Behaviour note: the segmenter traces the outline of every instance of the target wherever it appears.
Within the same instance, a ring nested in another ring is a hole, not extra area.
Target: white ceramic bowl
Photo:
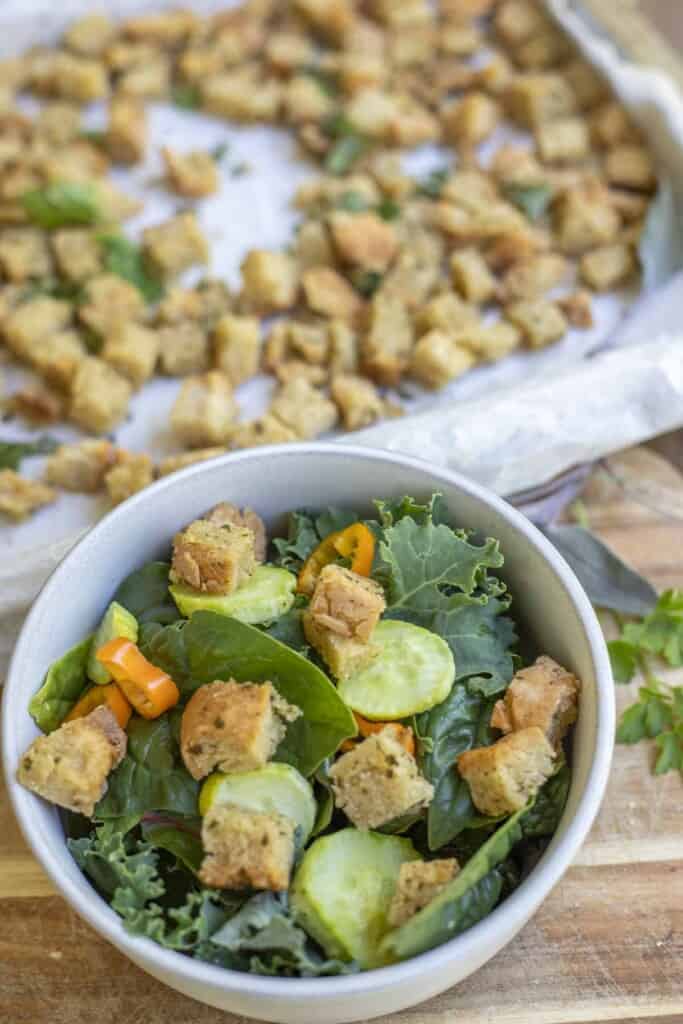
[[[10,794],[22,830],[37,859],[71,906],[99,933],[143,969],[176,990],[215,1007],[266,1020],[300,1024],[328,1024],[364,1020],[411,1006],[462,980],[499,951],[529,919],[569,865],[591,826],[606,786],[612,750],[614,723],[613,687],[606,647],[592,607],[572,571],[542,535],[520,514],[502,500],[457,475],[400,455],[335,444],[314,444],[259,449],[200,464],[162,480],[113,511],[85,537],[54,572],[30,612],[15,650],[5,688],[3,711],[4,767]],[[223,499],[255,508],[271,528],[282,526],[286,512],[296,506],[344,505],[370,512],[372,498],[409,494],[422,499],[436,489],[444,493],[454,521],[500,539],[505,558],[505,576],[514,594],[514,612],[541,648],[571,669],[583,680],[580,715],[574,734],[572,787],[561,825],[537,867],[512,895],[479,924],[439,948],[397,965],[349,977],[313,979],[280,979],[227,971],[163,949],[149,940],[127,936],[117,915],[97,896],[68,853],[56,810],[13,781],[19,757],[38,733],[26,708],[49,663],[94,627],[120,581],[135,568],[167,551],[170,538],[180,527]]]

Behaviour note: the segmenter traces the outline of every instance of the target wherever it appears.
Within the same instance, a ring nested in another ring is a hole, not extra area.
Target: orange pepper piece
[[[355,523],[341,531],[333,532],[321,541],[305,562],[298,576],[297,591],[311,596],[321,571],[326,565],[335,562],[339,556],[349,559],[351,570],[362,576],[369,576],[372,568],[375,550],[375,538],[370,529],[363,523]]]
[[[160,668],[148,662],[135,643],[120,636],[110,641],[97,651],[96,657],[109,671],[129,702],[142,717],[153,720],[178,703],[180,696],[178,688],[172,679]]]
[[[104,705],[111,711],[121,729],[125,729],[132,714],[132,709],[130,704],[115,682],[105,685],[93,685],[88,689],[74,706],[64,719],[64,723],[86,716],[97,707]]]
[[[406,727],[397,722],[375,721],[368,720],[354,711],[354,715],[360,735],[364,738],[380,732],[386,728],[390,728],[395,734],[397,740],[410,755],[415,756],[415,743],[413,731],[410,727]],[[340,748],[341,752],[346,752],[354,748],[358,741],[349,738],[343,742]]]

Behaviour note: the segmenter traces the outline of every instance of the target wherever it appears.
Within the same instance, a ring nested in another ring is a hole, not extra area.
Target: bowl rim
[[[594,821],[607,785],[614,741],[615,701],[610,662],[602,630],[588,598],[570,566],[534,524],[501,497],[455,471],[397,452],[338,442],[313,442],[268,446],[232,453],[190,466],[159,481],[112,510],[80,538],[47,579],[25,619],[8,668],[2,703],[2,761],[7,789],[19,827],[32,852],[60,894],[96,932],[140,965],[152,965],[164,974],[182,978],[187,983],[230,991],[237,989],[247,997],[277,999],[287,1002],[307,997],[351,997],[407,982],[417,975],[433,974],[466,952],[481,966],[492,954],[488,953],[501,933],[513,936],[535,911],[568,868]],[[537,865],[519,887],[479,923],[435,948],[401,962],[351,975],[310,978],[268,977],[215,966],[161,946],[149,938],[127,935],[120,918],[88,884],[89,894],[61,875],[48,846],[38,843],[29,808],[36,797],[16,782],[10,708],[20,681],[14,679],[29,641],[37,609],[59,588],[63,574],[84,548],[98,544],[113,518],[134,518],[139,508],[161,491],[184,485],[208,472],[240,462],[305,457],[310,455],[383,462],[415,469],[433,476],[435,491],[440,480],[493,508],[547,562],[570,599],[584,630],[596,677],[596,724],[593,742],[593,761],[575,813],[561,838],[554,838]]]

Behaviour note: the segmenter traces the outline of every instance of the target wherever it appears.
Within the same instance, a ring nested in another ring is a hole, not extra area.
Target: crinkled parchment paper
[[[590,331],[572,331],[559,343],[542,352],[513,355],[495,366],[479,367],[435,396],[413,388],[404,403],[408,416],[338,439],[410,453],[463,472],[505,495],[540,484],[572,466],[683,424],[683,331],[679,331],[676,292],[681,295],[682,279],[655,293],[683,264],[682,198],[676,182],[683,182],[683,102],[675,87],[661,74],[631,65],[606,37],[588,27],[579,4],[571,0],[548,0],[554,14],[575,37],[588,58],[602,69],[641,125],[660,161],[663,182],[643,241],[644,286],[642,295],[603,296],[595,303],[595,325]],[[220,195],[199,203],[198,216],[213,248],[210,272],[237,285],[239,264],[247,248],[286,245],[297,219],[288,204],[297,185],[316,171],[297,160],[293,141],[282,131],[264,127],[234,127],[203,115],[158,104],[149,106],[152,142],[206,148],[228,141],[228,163],[249,162],[251,174],[226,181]],[[95,522],[107,507],[96,498],[69,494],[24,525],[0,528],[0,679],[20,621],[47,576],[82,532]],[[92,6],[86,0],[4,0],[0,7],[0,57],[57,39],[67,24]],[[115,434],[119,445],[160,456],[174,449],[166,424],[179,382],[156,379],[132,400],[131,417]],[[156,145],[144,165],[116,174],[121,186],[145,198],[145,211],[130,225],[133,233],[174,213],[178,201],[153,183],[161,169]],[[263,378],[248,382],[238,394],[244,419],[258,414],[267,402],[273,383]],[[411,173],[420,174],[444,162],[444,152],[425,146],[406,160]],[[174,5],[157,0],[107,0],[107,13],[122,15]],[[211,0],[193,0],[193,9],[203,13],[232,4]],[[103,126],[104,109],[88,111],[89,127]],[[70,427],[54,430],[63,441],[79,436]],[[29,474],[40,475],[41,459],[25,463]]]

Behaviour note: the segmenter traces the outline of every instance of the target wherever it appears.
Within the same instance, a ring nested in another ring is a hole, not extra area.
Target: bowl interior
[[[581,712],[574,735],[572,786],[563,822],[544,859],[573,831],[575,847],[583,839],[604,789],[611,748],[613,711],[604,643],[587,599],[570,571],[536,530],[503,502],[460,479],[415,460],[336,445],[315,445],[262,450],[226,457],[162,481],[125,504],[98,525],[54,573],[35,604],[16,647],[6,687],[3,721],[5,770],[12,798],[22,826],[45,867],[81,912],[100,928],[109,915],[108,937],[123,945],[145,942],[111,934],[119,921],[95,895],[67,851],[56,810],[17,786],[13,778],[19,756],[38,733],[26,709],[48,665],[95,626],[119,583],[129,572],[153,558],[167,556],[170,538],[183,525],[223,499],[252,507],[264,517],[270,529],[282,529],[287,511],[302,506],[342,505],[370,513],[374,497],[398,497],[407,493],[424,500],[436,489],[444,493],[453,522],[498,538],[506,560],[503,574],[514,595],[513,611],[537,648],[572,669],[583,681]],[[545,875],[545,891],[534,894],[536,904],[558,877],[553,870]],[[248,983],[278,985],[274,979],[249,979]],[[470,932],[448,944],[466,942]],[[337,983],[353,983],[353,979],[333,979]],[[187,961],[189,970],[198,970],[195,962]],[[178,956],[158,951],[159,957]]]

